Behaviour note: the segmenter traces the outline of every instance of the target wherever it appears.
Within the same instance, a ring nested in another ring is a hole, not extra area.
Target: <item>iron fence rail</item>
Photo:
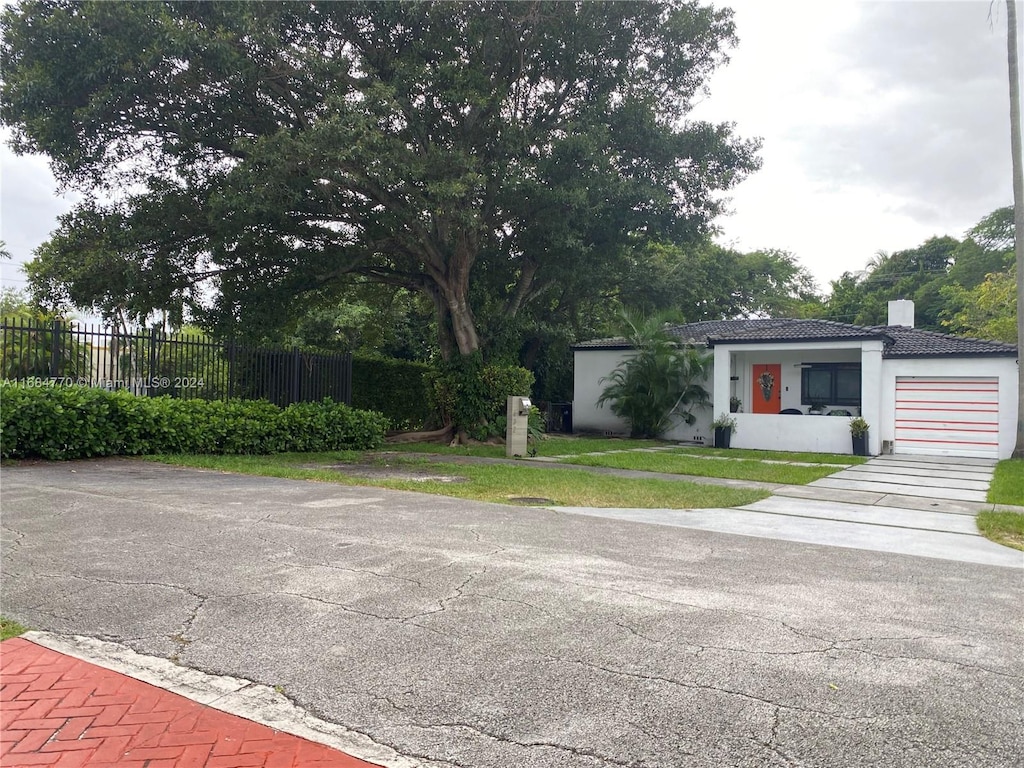
[[[281,406],[296,402],[318,401],[328,397],[337,402],[352,403],[352,354],[309,351],[300,348],[212,341],[201,336],[180,333],[166,334],[158,330],[129,333],[76,323],[5,319],[0,324],[0,373],[4,380],[26,386],[79,385],[126,391],[145,396],[168,396],[211,400],[235,398],[267,400]]]

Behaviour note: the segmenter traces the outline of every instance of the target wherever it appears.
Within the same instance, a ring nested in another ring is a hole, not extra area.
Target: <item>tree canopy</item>
[[[950,236],[932,237],[918,247],[892,253],[878,252],[862,273],[845,273],[831,284],[831,294],[817,314],[829,319],[862,325],[884,325],[887,321],[887,302],[894,299],[912,299],[915,303],[915,323],[918,327],[939,332],[977,333],[992,337],[981,328],[985,323],[968,321],[969,314],[963,314],[964,304],[991,275],[1006,272],[1013,262],[1013,208],[1001,208],[985,217],[967,232],[962,241]],[[1003,308],[993,305],[993,311],[1012,313],[1012,305],[1006,304]],[[959,313],[962,317],[957,322],[951,319]],[[1002,324],[997,322],[990,328],[1001,328]]]
[[[156,308],[191,315],[210,328],[279,326],[301,299],[322,301],[358,278],[421,293],[432,303],[441,352],[469,354],[489,344],[480,327],[494,334],[531,306],[557,306],[561,286],[597,283],[618,271],[637,237],[686,246],[704,241],[722,204],[720,194],[757,167],[756,142],[738,139],[730,126],[687,120],[692,100],[735,42],[731,12],[684,0],[665,2],[116,3],[31,0],[2,11],[0,119],[13,129],[15,151],[46,153],[60,183],[83,191],[86,200],[64,218],[54,238],[41,250],[31,277],[37,292],[110,314],[119,309],[141,318]]]

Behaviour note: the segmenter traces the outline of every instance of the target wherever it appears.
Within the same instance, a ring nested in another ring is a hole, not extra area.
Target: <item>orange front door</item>
[[[752,367],[753,377],[751,399],[753,413],[778,414],[781,409],[781,364],[759,364]]]

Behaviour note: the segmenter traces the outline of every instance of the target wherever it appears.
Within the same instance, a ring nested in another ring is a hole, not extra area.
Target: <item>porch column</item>
[[[861,355],[862,380],[861,385],[861,415],[870,425],[868,451],[872,456],[880,454],[883,432],[888,432],[883,427],[882,356],[883,345],[882,341],[867,341],[862,344]]]
[[[729,406],[731,390],[730,384],[731,368],[731,353],[728,347],[717,344],[714,348],[714,376],[712,398],[713,396],[713,410],[712,419],[716,419],[720,413],[729,413]]]

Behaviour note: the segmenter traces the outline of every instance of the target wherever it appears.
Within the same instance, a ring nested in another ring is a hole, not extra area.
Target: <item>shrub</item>
[[[712,357],[668,335],[660,318],[636,316],[623,312],[624,333],[635,351],[616,367],[601,383],[607,382],[597,402],[600,407],[609,401],[612,412],[630,422],[631,437],[659,437],[679,420],[692,425],[695,421],[693,409],[706,406],[710,396],[703,384]]]
[[[83,387],[56,387],[34,388],[5,384],[0,386],[0,457],[9,458],[75,459],[100,456],[180,453],[250,454],[375,448],[381,446],[388,421],[382,414],[354,409],[328,400],[318,403],[296,403],[283,409],[263,401],[222,401],[184,400],[167,397],[150,398]]]
[[[479,353],[468,356],[461,356],[444,364],[428,376],[433,404],[445,424],[452,424],[456,429],[465,430],[474,437],[482,439],[492,435],[503,434],[507,396],[513,395],[529,396],[534,379],[530,371],[519,366],[494,364],[484,365]]]
[[[428,375],[434,369],[424,363],[386,358],[375,358],[359,356],[352,359],[352,396],[353,406],[360,409],[377,411],[387,416],[394,428],[405,430],[422,428],[436,418],[428,384]]]

